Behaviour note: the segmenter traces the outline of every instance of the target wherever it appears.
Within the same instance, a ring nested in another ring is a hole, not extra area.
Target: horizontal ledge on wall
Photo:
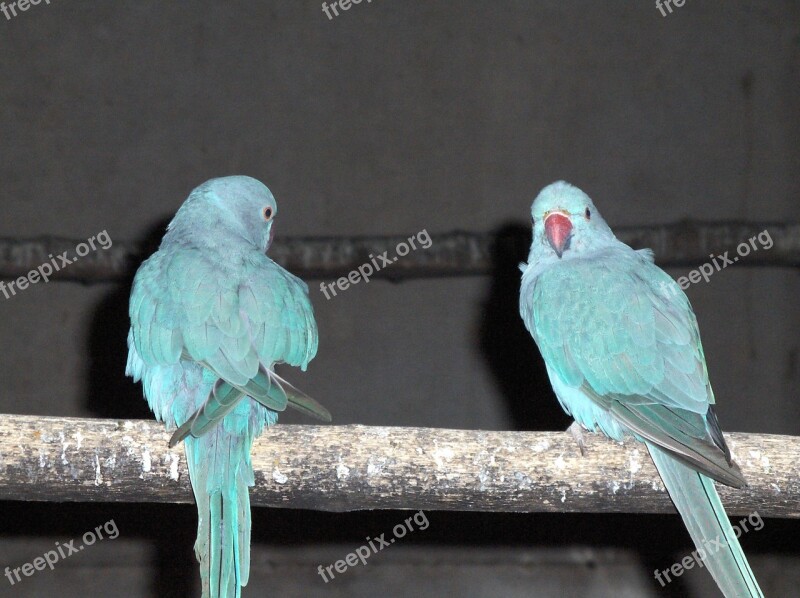
[[[584,457],[567,432],[519,432],[359,426],[304,426],[279,424],[264,431],[252,449],[256,483],[250,494],[253,505],[341,512],[368,509],[415,509],[506,512],[587,512],[668,513],[675,512],[644,445],[633,441],[617,443],[589,433]],[[0,424],[0,453],[4,467],[0,471],[0,499],[22,501],[193,502],[182,445],[169,450],[169,433],[156,421],[64,418],[4,415]],[[746,515],[756,510],[763,516],[800,518],[800,437],[758,434],[730,433],[725,437],[750,486],[740,491],[717,484],[729,514]]]
[[[342,237],[278,237],[270,249],[270,257],[300,278],[330,280],[344,276],[365,264],[373,264],[372,278],[395,280],[431,277],[488,275],[498,266],[508,266],[502,260],[524,259],[530,240],[530,228],[521,224],[507,226],[497,233],[458,232],[440,233],[419,237],[419,233],[406,235]],[[711,261],[710,257],[728,253],[736,257],[739,245],[766,231],[773,245],[768,249],[759,241],[755,242],[737,264],[753,266],[800,266],[800,224],[686,221],[665,225],[620,227],[615,231],[620,239],[635,248],[652,248],[660,266],[694,266]],[[48,236],[34,239],[0,239],[0,277],[9,280],[23,276],[45,264],[53,264],[48,279],[89,283],[130,279],[139,263],[146,257],[139,245],[114,240],[106,250],[96,241],[94,251],[87,245],[78,249],[85,241]],[[408,253],[394,261],[400,243],[406,243]],[[71,263],[67,264],[60,257],[64,253]],[[376,257],[386,253],[388,262]],[[409,238],[415,238],[413,249]]]

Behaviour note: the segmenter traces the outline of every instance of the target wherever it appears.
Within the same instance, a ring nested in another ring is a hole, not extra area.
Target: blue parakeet
[[[198,535],[194,550],[200,563],[203,598],[239,597],[248,580],[251,520],[248,490],[255,482],[249,453],[254,438],[277,420],[277,413],[288,406],[330,422],[329,411],[276,375],[274,365],[282,362],[305,369],[318,350],[318,334],[306,284],[267,257],[278,207],[271,193],[260,181],[240,175],[210,180],[193,190],[171,221],[159,249],[136,272],[129,305],[130,321],[126,374],[142,382],[146,398],[157,419],[176,429],[169,446],[185,440],[185,452],[198,511]]]
[[[665,485],[695,544],[706,554],[705,563],[725,596],[763,596],[715,490],[714,480],[740,489],[747,484],[726,445],[714,409],[714,396],[709,379],[695,315],[686,295],[674,280],[654,264],[652,250],[634,250],[616,238],[585,192],[562,181],[544,187],[531,206],[533,238],[527,264],[522,264],[520,314],[543,356],[551,384],[562,407],[582,428],[601,432],[618,441],[628,434],[645,443]]]

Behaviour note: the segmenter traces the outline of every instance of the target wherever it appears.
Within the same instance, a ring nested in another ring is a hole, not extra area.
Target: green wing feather
[[[318,403],[277,376],[272,369],[277,362],[305,368],[317,351],[318,335],[306,284],[260,253],[234,270],[209,261],[202,252],[189,248],[169,252],[158,252],[142,266],[136,278],[130,308],[133,336],[144,361],[159,365],[176,364],[181,358],[197,362],[217,376],[226,386],[217,386],[203,406],[183,423],[171,440],[172,445],[190,434],[205,433],[228,414],[242,398],[248,395],[273,411],[283,411],[287,405],[325,421],[331,421],[330,413]],[[171,284],[165,291],[157,282],[165,269]]]
[[[695,316],[685,294],[667,274],[639,255],[627,257],[616,254],[606,259],[574,260],[565,267],[552,267],[537,279],[533,288],[535,309],[523,307],[523,315],[530,326],[546,362],[568,386],[581,389],[591,401],[613,416],[641,438],[649,440],[718,481],[738,487],[746,484],[738,467],[733,463],[710,405],[714,402]]]

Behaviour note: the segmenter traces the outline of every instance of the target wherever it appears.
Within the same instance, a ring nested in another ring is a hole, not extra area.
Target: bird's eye
[[[589,208],[587,207],[585,211],[585,216],[588,221],[591,217],[591,212]]]
[[[268,206],[263,209],[263,217],[266,222],[269,222],[272,218],[274,214],[273,208],[269,206]]]

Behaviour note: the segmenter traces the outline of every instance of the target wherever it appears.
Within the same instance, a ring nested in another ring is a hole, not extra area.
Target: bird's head
[[[244,241],[261,251],[266,251],[272,242],[274,219],[277,213],[277,204],[270,190],[262,182],[247,176],[229,176],[209,180],[193,190],[170,224],[169,229],[182,236],[190,236],[196,241],[217,239],[221,243],[231,243]]]
[[[549,255],[554,255],[558,258],[576,256],[601,246],[614,236],[612,232],[595,207],[592,201],[583,191],[563,181],[559,181],[549,185],[542,190],[533,202],[531,209],[531,218],[533,230],[533,241],[530,253],[540,258]]]

